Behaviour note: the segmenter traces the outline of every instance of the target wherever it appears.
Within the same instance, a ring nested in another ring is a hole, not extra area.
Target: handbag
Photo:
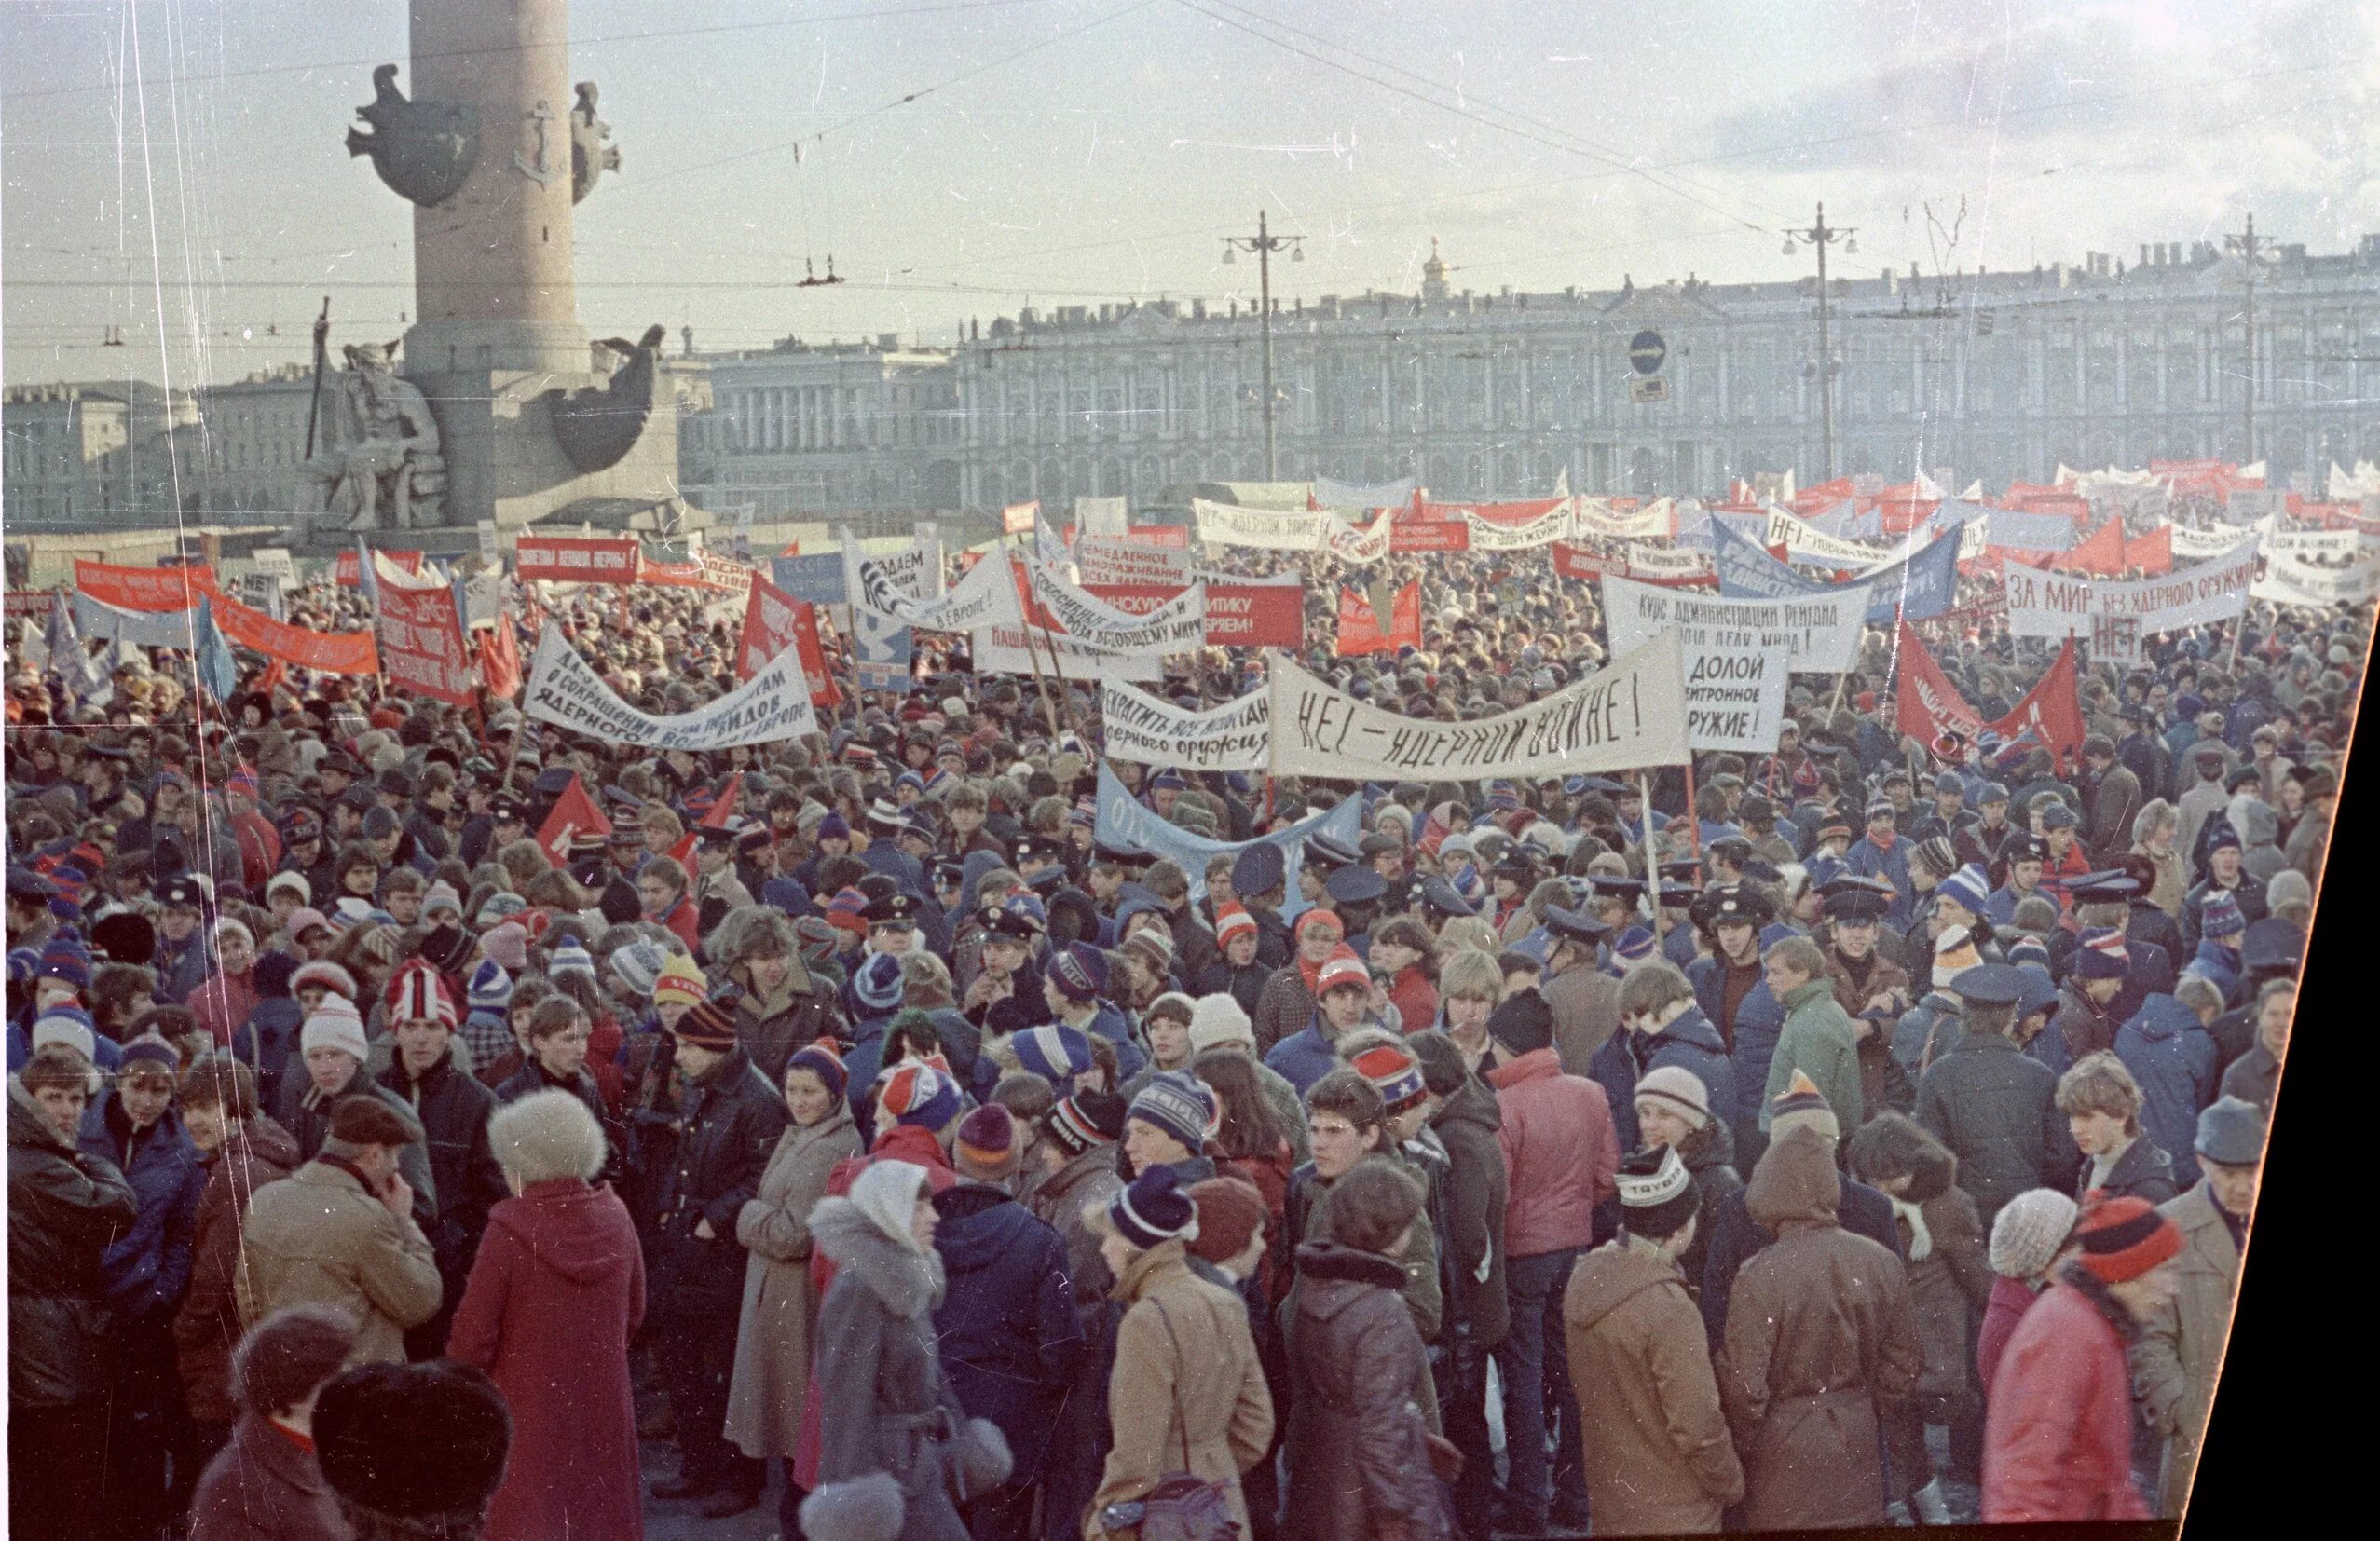
[[[1173,1392],[1173,1416],[1182,1437],[1182,1469],[1165,1474],[1141,1500],[1142,1511],[1137,1529],[1138,1541],[1237,1541],[1242,1527],[1233,1514],[1227,1483],[1201,1479],[1191,1472],[1186,1425],[1180,1408],[1178,1375]],[[1152,1299],[1172,1348],[1177,1369],[1184,1363],[1176,1335],[1162,1302]]]

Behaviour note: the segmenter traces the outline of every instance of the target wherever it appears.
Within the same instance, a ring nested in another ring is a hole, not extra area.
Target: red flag
[[[842,699],[828,670],[818,637],[814,607],[807,602],[791,598],[757,572],[752,573],[745,621],[735,653],[738,681],[747,680],[787,647],[798,648],[798,660],[808,682],[814,705],[831,708]]]
[[[2127,570],[2138,568],[2146,576],[2160,576],[2171,572],[2173,564],[2171,525],[2161,525],[2145,536],[2124,542],[2123,562]]]
[[[557,866],[567,866],[572,839],[581,836],[609,837],[612,825],[586,791],[579,776],[575,774],[539,830],[536,840]]]
[[[2077,756],[2086,730],[2078,694],[2078,665],[2073,638],[2070,634],[2051,669],[2009,715],[1989,726],[2011,742],[2030,736],[2055,752],[2059,765],[2064,768]]]
[[[517,694],[525,681],[514,632],[509,618],[500,616],[495,627],[484,629],[479,634],[478,658],[480,675],[490,695],[509,700]]]
[[[1900,620],[1896,647],[1898,676],[1895,705],[1895,730],[1932,751],[1946,731],[1971,740],[1981,728],[1979,716],[1943,673],[1922,639],[1905,620]]]
[[[726,829],[735,813],[739,800],[743,772],[738,772],[732,775],[713,799],[711,806],[700,821],[700,827],[714,829]]]
[[[696,854],[699,839],[698,832],[691,830],[686,832],[669,852],[669,858],[677,863],[686,873],[690,885],[699,881],[700,876]]]
[[[1360,593],[1341,587],[1335,656],[1352,656],[1393,650],[1402,646],[1421,647],[1419,583],[1416,580],[1397,592],[1392,601],[1390,623],[1384,636],[1373,604]]]
[[[2060,555],[2052,566],[2054,570],[2084,572],[2095,576],[2120,576],[2125,567],[2125,543],[2121,519],[2111,518],[2088,538]]]

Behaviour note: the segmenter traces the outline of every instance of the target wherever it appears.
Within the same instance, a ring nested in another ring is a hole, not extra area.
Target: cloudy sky
[[[1434,237],[1463,288],[1543,290],[1669,279],[1784,280],[1807,270],[1777,235],[1825,199],[1829,221],[1859,227],[1857,269],[2011,267],[2166,240],[2213,239],[2253,210],[2260,232],[2332,252],[2380,227],[2380,7],[2368,0],[1838,0],[1833,4],[1514,4],[1487,0],[574,0],[572,75],[595,79],[626,163],[576,213],[581,319],[598,335],[691,323],[702,349],[878,334],[944,344],[963,319],[1077,301],[1253,296],[1254,265],[1222,266],[1218,236],[1270,224],[1305,237],[1305,261],[1280,272],[1285,296],[1414,289]],[[306,356],[307,320],[329,293],[338,341],[389,337],[411,310],[408,209],[341,145],[376,61],[405,60],[405,7],[397,0],[0,0],[0,339],[7,379],[221,379]],[[792,287],[831,255],[844,286]]]

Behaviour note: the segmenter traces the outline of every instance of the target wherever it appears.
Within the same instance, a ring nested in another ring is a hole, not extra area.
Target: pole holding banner
[[[1662,938],[1663,931],[1658,852],[1655,843],[1654,811],[1648,773],[1639,770],[1638,779],[1644,823],[1644,844],[1652,917],[1652,928],[1657,943]]]
[[[1027,653],[1043,703],[1046,721],[1054,745],[1061,735],[1047,683],[1040,667],[1039,653],[1033,641],[1033,627],[1028,615],[1027,623],[1019,629],[1025,641]],[[994,557],[989,559],[1009,564],[1013,581],[1014,566],[1007,535],[1005,530]],[[1057,666],[1054,641],[1051,646],[1053,670]],[[1042,629],[1046,637],[1047,629],[1045,623]],[[1072,718],[1071,700],[1068,716]]]

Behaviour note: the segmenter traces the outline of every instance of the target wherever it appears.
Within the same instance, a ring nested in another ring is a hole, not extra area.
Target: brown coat
[[[1411,1541],[1435,1541],[1450,1534],[1443,1493],[1429,1466],[1424,1422],[1412,1395],[1425,1364],[1423,1343],[1400,1299],[1405,1272],[1395,1260],[1320,1241],[1299,1247],[1290,1377],[1300,1392],[1290,1411],[1287,1440],[1292,1468],[1287,1531],[1306,1541],[1363,1541],[1393,1535]]]
[[[288,1176],[301,1161],[294,1137],[268,1117],[260,1114],[234,1128],[223,1148],[208,1160],[208,1178],[199,1201],[194,1233],[190,1286],[173,1323],[177,1357],[190,1415],[200,1422],[227,1423],[238,1415],[230,1392],[230,1359],[243,1330],[236,1293],[243,1218],[249,1199],[257,1189]]]
[[[1180,1241],[1169,1241],[1135,1255],[1126,1266],[1114,1296],[1127,1307],[1118,1329],[1109,1400],[1114,1441],[1083,1529],[1087,1541],[1105,1541],[1098,1513],[1107,1505],[1142,1497],[1164,1477],[1184,1470],[1206,1480],[1228,1483],[1232,1514],[1244,1531],[1249,1523],[1238,1477],[1265,1455],[1274,1431],[1274,1410],[1249,1329],[1246,1308],[1239,1296],[1199,1279],[1187,1266]]]
[[[2176,1261],[2177,1288],[2174,1299],[2149,1316],[2130,1354],[2136,1394],[2150,1427],[2166,1437],[2157,1511],[2167,1517],[2179,1517],[2191,1487],[2225,1343],[2238,1279],[2239,1253],[2204,1180],[2159,1207],[2182,1232],[2182,1247]]]
[[[1589,963],[1576,964],[1546,983],[1541,991],[1553,1017],[1555,1044],[1563,1070],[1572,1075],[1586,1076],[1592,1057],[1619,1028],[1620,980]]]
[[[1717,1370],[1722,1402],[1747,1467],[1746,1525],[1754,1530],[1881,1524],[1885,1486],[1879,1445],[1881,1413],[1899,1406],[1915,1389],[1922,1357],[1902,1263],[1879,1243],[1842,1230],[1836,1221],[1841,1190],[1832,1143],[1812,1130],[1795,1129],[1771,1143],[1753,1173],[1744,1195],[1749,1215],[1779,1238],[1745,1263],[1734,1283]]]
[[[727,1439],[754,1458],[794,1455],[809,1384],[812,1347],[820,1299],[811,1281],[809,1212],[827,1193],[829,1175],[837,1162],[862,1152],[862,1144],[847,1102],[839,1098],[828,1116],[810,1127],[790,1125],[782,1134],[759,1183],[758,1196],[744,1203],[735,1224],[736,1239],[748,1255],[724,1432]]]
[[[411,1216],[396,1217],[349,1171],[319,1160],[302,1166],[290,1177],[257,1190],[248,1207],[237,1292],[242,1319],[251,1326],[274,1311],[295,1303],[324,1303],[345,1308],[360,1326],[349,1363],[404,1362],[404,1333],[437,1314],[443,1288],[430,1243]]]
[[[1585,1445],[1585,1471],[1596,1534],[1717,1533],[1724,1507],[1744,1498],[1745,1480],[1724,1417],[1703,1321],[1675,1264],[1661,1260],[1648,1245],[1622,1238],[1581,1257],[1570,1276],[1563,1304],[1571,1380],[1581,1406],[1596,1410]]]

